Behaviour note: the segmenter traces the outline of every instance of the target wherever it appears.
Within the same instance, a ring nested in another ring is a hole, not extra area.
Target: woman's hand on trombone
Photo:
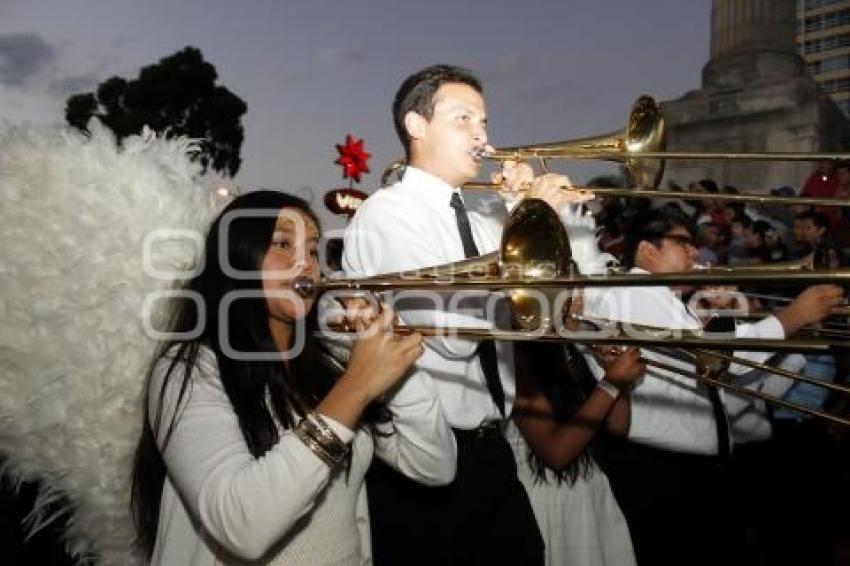
[[[357,340],[354,345],[344,377],[357,382],[370,401],[381,396],[406,374],[407,370],[423,354],[422,335],[414,332],[404,336],[393,332],[395,321],[395,313],[388,305],[381,305],[381,310],[375,312],[375,318],[366,323],[361,315],[352,321],[357,331]]]
[[[349,310],[344,317],[346,324],[357,331],[357,337],[352,349],[345,372],[317,408],[320,413],[330,417],[350,428],[356,427],[367,405],[373,401],[380,399],[407,374],[409,367],[423,354],[422,335],[414,332],[404,336],[393,332],[395,312],[386,305],[372,306],[362,304]]]
[[[568,176],[562,174],[548,173],[535,177],[531,166],[526,163],[507,160],[503,162],[502,171],[492,175],[492,182],[501,184],[503,188],[502,192],[505,198],[539,198],[548,204],[558,213],[565,205],[582,203],[593,199],[594,195],[590,192],[575,190]]]
[[[614,346],[597,346],[593,349],[598,361],[605,371],[604,380],[610,383],[622,391],[630,390],[647,369],[640,356],[640,349],[636,347]]]

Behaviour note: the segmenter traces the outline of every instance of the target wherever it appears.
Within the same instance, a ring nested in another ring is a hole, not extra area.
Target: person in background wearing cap
[[[837,171],[835,162],[830,160],[819,161],[816,169],[806,180],[801,191],[800,196],[806,197],[831,198],[837,196],[838,188],[839,184]],[[825,215],[828,221],[830,226],[836,225],[841,215],[840,210],[836,207],[824,207],[816,208]]]

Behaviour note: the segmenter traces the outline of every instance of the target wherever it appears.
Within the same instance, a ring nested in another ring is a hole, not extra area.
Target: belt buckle
[[[481,439],[494,438],[501,435],[503,421],[496,420],[494,421],[488,421],[480,425],[475,430],[476,438]]]

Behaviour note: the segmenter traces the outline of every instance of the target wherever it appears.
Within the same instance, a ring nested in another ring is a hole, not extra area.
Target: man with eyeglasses
[[[731,438],[721,392],[690,377],[649,366],[629,395],[621,397],[628,406],[627,440],[612,440],[599,458],[630,526],[638,564],[712,564],[733,562],[747,555],[743,529],[736,529],[723,479],[731,452]],[[685,215],[674,208],[652,209],[634,218],[625,234],[623,264],[633,273],[645,275],[693,271],[697,252],[694,243],[695,228]],[[586,289],[584,301],[587,316],[669,330],[674,338],[677,331],[705,331],[702,321],[681,299],[691,288],[649,287]],[[728,330],[738,337],[781,339],[826,316],[830,308],[841,302],[842,290],[837,286],[821,285],[807,288],[786,309],[757,323],[737,326],[732,318]],[[682,351],[642,349],[642,356],[694,373],[694,364]],[[734,355],[763,363],[773,354],[765,352],[738,352]],[[732,373],[745,373],[747,368],[734,364],[728,369]],[[590,366],[598,368],[592,355],[587,355]]]

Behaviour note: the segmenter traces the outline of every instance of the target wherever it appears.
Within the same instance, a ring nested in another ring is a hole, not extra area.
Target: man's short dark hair
[[[754,221],[750,226],[750,230],[753,234],[757,234],[763,239],[768,231],[773,229],[770,223],[764,220],[759,219]]]
[[[720,191],[715,181],[709,178],[698,180],[698,184],[702,186],[707,193],[718,194]]]
[[[650,209],[631,218],[624,234],[624,247],[621,262],[624,267],[631,268],[635,266],[635,258],[638,246],[641,242],[646,241],[654,245],[658,245],[663,236],[667,235],[675,228],[685,228],[694,239],[696,230],[694,225],[683,211],[668,207]]]
[[[822,212],[814,210],[808,210],[795,215],[794,220],[811,220],[814,225],[819,228],[825,228],[829,229],[830,225],[829,218]]]
[[[741,225],[745,229],[751,226],[753,222],[752,218],[748,215],[744,213],[739,213],[741,214],[737,214],[732,218],[731,223],[737,223]]]
[[[427,67],[408,77],[403,81],[395,96],[393,104],[393,117],[396,130],[405,151],[407,159],[410,160],[410,138],[404,123],[404,119],[407,113],[411,111],[416,112],[428,120],[432,119],[434,108],[434,94],[444,84],[458,83],[470,86],[480,94],[484,91],[478,78],[473,75],[471,71],[461,67],[444,64],[440,64]]]

